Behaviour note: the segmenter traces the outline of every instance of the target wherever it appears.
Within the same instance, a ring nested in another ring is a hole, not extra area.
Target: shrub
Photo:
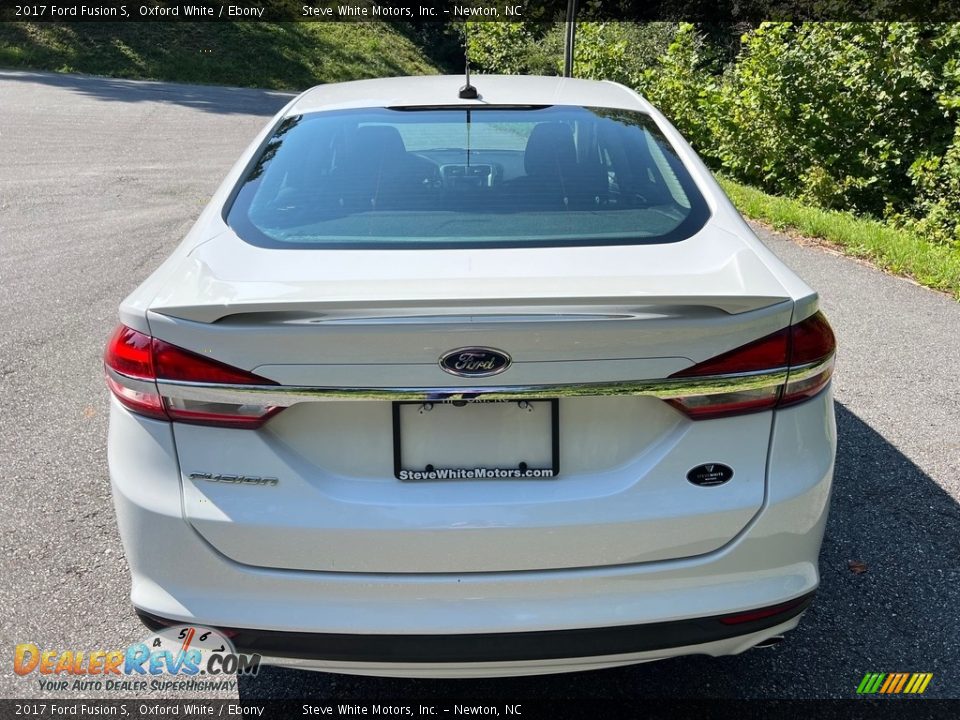
[[[575,74],[581,77],[612,79],[639,89],[668,116],[713,167],[738,180],[827,209],[843,209],[887,219],[937,243],[960,243],[960,23],[935,24],[862,22],[768,23],[746,28],[738,44],[731,39],[734,29],[690,25],[579,22]],[[507,73],[558,73],[562,64],[563,24],[511,23],[469,23],[468,34],[471,59],[484,70]]]

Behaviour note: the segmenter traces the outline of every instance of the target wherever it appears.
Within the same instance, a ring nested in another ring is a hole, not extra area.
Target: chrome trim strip
[[[541,399],[564,397],[633,396],[649,396],[663,399],[711,395],[767,388],[807,379],[832,369],[834,359],[832,355],[824,360],[806,365],[760,372],[686,378],[547,385],[448,387],[347,388],[269,385],[231,385],[162,380],[155,382],[129,377],[110,368],[105,368],[107,374],[119,384],[139,392],[152,393],[159,389],[160,394],[169,398],[231,404],[250,404],[286,407],[302,402],[355,401],[425,401],[469,399],[480,397],[491,400],[520,398]]]
[[[800,381],[814,376],[832,367],[833,356],[822,361],[792,368],[780,368],[769,371],[703,377],[595,383],[511,386],[350,388],[266,385],[230,385],[161,380],[156,383],[127,376],[106,367],[107,374],[126,387],[143,392],[154,392],[156,387],[164,397],[232,404],[254,404],[286,407],[301,402],[344,401],[415,401],[468,399],[479,397],[492,400],[521,398],[542,399],[559,397],[636,396],[650,396],[663,399],[720,394],[779,386],[788,381]]]
[[[616,395],[646,395],[665,399],[695,395],[709,395],[781,385],[786,381],[787,371],[773,372],[739,378],[717,377],[706,380],[699,378],[693,379],[550,385],[453,387],[410,388],[406,387],[382,388],[339,388],[317,387],[212,385],[175,382],[158,382],[161,395],[168,397],[226,403],[288,406],[301,402],[336,401],[430,401],[467,399],[481,397],[488,400],[521,398],[538,399]]]
[[[806,380],[825,372],[832,372],[836,355],[832,353],[828,357],[820,361],[792,367],[789,374],[789,383]]]
[[[154,381],[135,378],[118,372],[109,367],[104,366],[105,373],[113,380],[124,387],[145,394],[157,394],[157,386]]]
[[[161,380],[156,384],[164,397],[217,403],[250,404],[285,407],[304,402],[349,401],[430,401],[468,399],[480,397],[491,400],[520,398],[543,399],[568,397],[625,396],[650,396],[663,399],[710,395],[768,388],[783,385],[788,379],[796,381],[815,375],[832,364],[832,356],[823,361],[793,368],[780,368],[769,371],[705,377],[569,384],[541,385],[450,387],[360,387],[354,388],[330,387],[227,385]]]

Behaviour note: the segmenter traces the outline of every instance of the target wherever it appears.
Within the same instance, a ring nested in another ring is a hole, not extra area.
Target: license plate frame
[[[531,406],[548,406],[550,411],[549,425],[550,467],[525,468],[521,465],[516,468],[489,467],[485,468],[473,467],[433,467],[429,465],[421,469],[404,468],[402,454],[403,445],[401,407],[413,405],[422,406],[426,403],[454,406],[460,408],[478,404],[499,403],[504,401],[489,401],[481,399],[421,401],[393,401],[392,406],[393,453],[394,477],[401,482],[445,482],[461,480],[554,480],[560,475],[560,454],[559,399],[546,399],[526,400],[518,398],[506,401],[510,403],[528,402]],[[486,475],[475,473],[479,470],[489,471]],[[521,475],[512,474],[518,470]]]

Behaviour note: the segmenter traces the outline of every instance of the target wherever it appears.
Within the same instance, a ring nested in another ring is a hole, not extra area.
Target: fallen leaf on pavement
[[[857,560],[849,560],[848,563],[848,569],[852,572],[858,575],[862,574],[867,572],[868,568],[867,564],[865,562]]]

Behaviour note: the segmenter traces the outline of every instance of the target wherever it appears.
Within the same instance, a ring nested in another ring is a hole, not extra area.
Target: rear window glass
[[[226,220],[241,238],[255,245],[282,248],[413,248],[506,247],[656,243],[683,240],[702,228],[710,212],[681,161],[648,115],[632,111],[553,106],[532,108],[371,109],[323,112],[290,117],[281,122],[238,188]]]

